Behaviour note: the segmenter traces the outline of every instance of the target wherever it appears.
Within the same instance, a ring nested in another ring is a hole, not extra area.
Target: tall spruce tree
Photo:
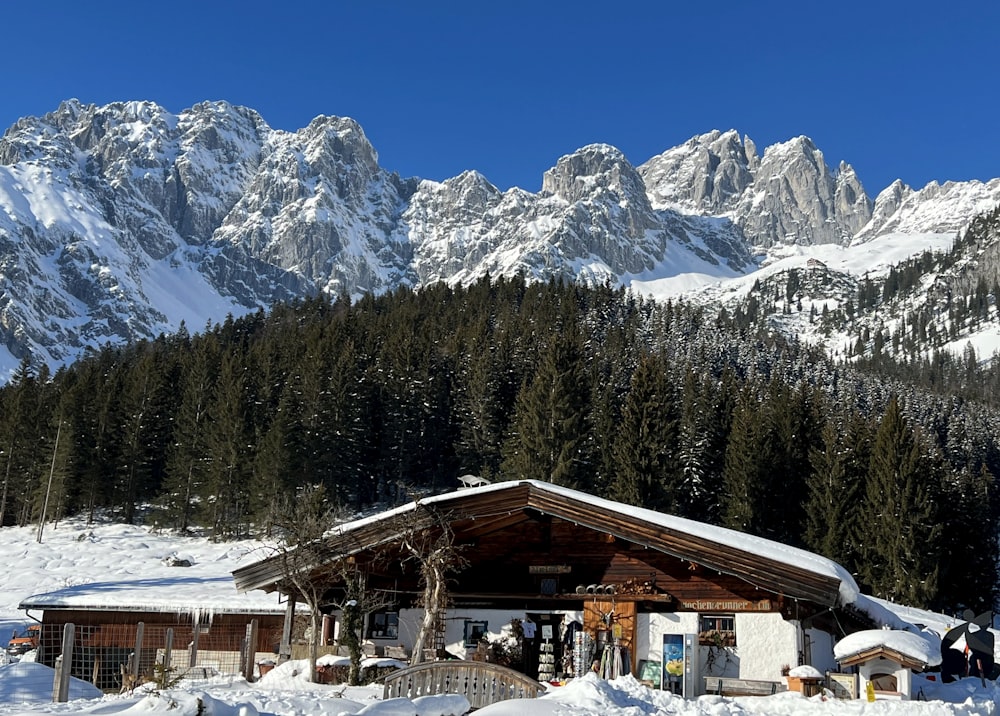
[[[589,422],[588,414],[590,394],[580,337],[574,329],[553,337],[541,356],[537,372],[518,394],[510,438],[505,442],[503,472],[506,477],[513,479],[535,479],[575,488],[587,488],[591,477]]]
[[[767,473],[769,483],[763,487],[771,496],[770,504],[771,522],[769,536],[786,544],[801,545],[804,528],[808,476],[811,470],[809,460],[811,451],[818,445],[821,432],[819,397],[813,389],[803,382],[793,389],[782,381],[772,380],[768,389],[768,409],[766,413],[773,438],[773,461]]]
[[[739,393],[734,375],[727,369],[718,378],[710,373],[699,373],[693,364],[685,368],[680,401],[680,417],[678,455],[683,476],[685,502],[679,512],[684,516],[713,523],[720,522],[720,502],[724,493],[723,478],[726,450],[736,400]]]
[[[246,380],[244,366],[239,358],[224,354],[220,367],[218,378],[208,406],[209,419],[206,424],[205,441],[207,459],[199,504],[201,522],[210,528],[213,540],[239,536],[246,533],[249,502],[247,493],[252,455],[249,439],[253,432],[246,419],[249,411],[246,401]]]
[[[181,400],[174,416],[172,438],[167,460],[163,500],[168,518],[174,527],[183,531],[189,528],[196,509],[196,503],[202,496],[202,488],[207,468],[207,444],[209,399],[213,392],[220,352],[214,337],[208,336],[193,343],[185,354],[180,389]]]
[[[36,438],[33,428],[37,421],[40,408],[40,390],[29,360],[25,357],[9,383],[0,390],[0,458],[2,458],[0,478],[0,526],[13,524],[21,513],[33,464],[33,445]]]
[[[939,492],[940,473],[922,452],[922,445],[904,417],[898,399],[894,396],[890,399],[875,436],[869,472],[859,518],[860,578],[872,594],[882,598],[919,607],[929,607],[937,598],[942,531],[935,502]]]
[[[496,357],[491,342],[491,338],[485,315],[469,338],[470,342],[467,349],[459,359],[456,381],[455,407],[457,426],[456,455],[462,472],[480,475],[489,479],[499,472],[507,406],[502,403],[502,375],[500,363]]]
[[[977,614],[994,608],[997,595],[998,536],[996,529],[996,480],[984,465],[978,471],[967,467],[946,481],[942,501],[947,507],[940,512],[943,529],[941,552],[949,557],[942,562],[939,597],[934,607],[947,613],[959,613],[970,608]]]
[[[634,374],[622,414],[620,427],[613,442],[614,468],[615,472],[611,485],[611,498],[630,504],[676,513],[683,502],[683,477],[677,458],[678,419],[672,388],[667,377],[666,366],[662,358],[654,355],[644,355]]]
[[[726,449],[721,502],[721,518],[723,526],[760,536],[768,536],[772,528],[771,502],[773,497],[771,490],[771,472],[773,461],[773,438],[768,427],[766,416],[762,416],[762,405],[752,388],[746,386],[740,393],[734,412],[732,424]]]
[[[810,457],[811,469],[807,483],[806,519],[804,541],[807,548],[834,560],[853,572],[857,572],[858,558],[858,515],[871,454],[871,428],[860,414],[853,411],[848,417],[830,416],[821,431],[821,445],[812,449]]]

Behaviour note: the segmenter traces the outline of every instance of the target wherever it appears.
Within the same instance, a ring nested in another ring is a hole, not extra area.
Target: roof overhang
[[[285,608],[254,608],[198,606],[185,606],[174,604],[140,604],[56,603],[28,598],[19,603],[18,609],[24,611],[30,610],[51,611],[78,611],[112,613],[135,613],[190,614],[194,612],[256,616],[284,615]]]
[[[902,667],[913,670],[922,670],[928,666],[925,661],[903,653],[890,647],[880,645],[837,659],[841,667],[848,667],[857,665],[877,659],[882,658],[898,663]]]
[[[433,512],[450,520],[458,539],[463,533],[480,534],[527,519],[527,510],[558,518],[695,563],[791,599],[811,602],[828,608],[841,604],[841,578],[797,564],[795,559],[780,560],[767,554],[808,554],[771,541],[598,498],[569,489],[534,481],[517,481],[460,490],[411,503],[389,511],[337,527],[323,539],[323,553],[333,561],[395,541],[416,524],[434,525]],[[278,555],[233,571],[236,588],[241,591],[260,589],[275,591],[286,579]]]

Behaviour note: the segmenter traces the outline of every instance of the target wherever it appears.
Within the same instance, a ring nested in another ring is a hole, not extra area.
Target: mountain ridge
[[[856,246],[890,235],[912,235],[914,254],[922,250],[928,236],[957,235],[974,216],[1000,203],[1000,181],[932,183],[917,191],[897,181],[870,200],[854,170],[843,161],[832,169],[809,137],[800,136],[758,151],[752,140],[732,130],[703,133],[634,167],[617,147],[594,143],[562,157],[544,175],[537,194],[516,187],[502,192],[474,169],[440,182],[402,177],[381,167],[363,128],[351,118],[321,115],[296,132],[272,129],[256,111],[224,102],[203,102],[175,115],[152,102],[124,102],[95,107],[70,99],[49,115],[19,119],[0,139],[0,333],[8,356],[0,364],[9,373],[24,357],[55,366],[71,361],[88,347],[152,337],[185,325],[198,326],[318,292],[354,296],[437,282],[468,283],[489,274],[642,286],[660,281],[652,295],[684,293],[689,287],[749,275],[793,247]]]

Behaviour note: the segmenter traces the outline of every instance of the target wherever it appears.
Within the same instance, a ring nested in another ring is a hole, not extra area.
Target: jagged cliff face
[[[626,276],[656,270],[674,253],[683,253],[708,266],[726,265],[737,271],[750,267],[751,259],[744,241],[736,229],[711,225],[697,217],[685,217],[676,212],[653,210],[640,175],[619,150],[607,145],[591,145],[560,159],[556,166],[544,174],[542,191],[536,195],[515,188],[503,194],[478,173],[468,172],[441,183],[422,181],[403,216],[414,250],[414,265],[419,282],[442,280],[467,283],[484,275],[510,275],[519,272],[538,279],[557,276],[594,283],[617,282]]]
[[[917,192],[897,182],[871,202],[848,164],[831,170],[814,144],[803,136],[758,152],[752,141],[732,131],[701,134],[635,168],[614,146],[590,145],[560,159],[544,176],[541,192],[500,191],[474,170],[442,182],[404,179],[379,167],[377,153],[354,120],[321,116],[297,132],[273,131],[255,111],[218,102],[200,104],[175,115],[152,103],[134,102],[95,107],[69,101],[48,116],[19,120],[0,141],[0,332],[9,354],[0,364],[7,369],[25,355],[54,365],[71,360],[85,347],[173,332],[183,320],[196,331],[205,324],[316,291],[357,295],[438,281],[469,282],[487,274],[619,283],[692,274],[720,279],[752,272],[763,255],[792,246],[867,241],[887,233],[956,232],[974,213],[1000,201],[1000,182],[931,185]]]
[[[762,158],[757,156],[756,145],[748,138],[741,142],[735,130],[724,133],[716,131],[695,138],[648,161],[639,168],[655,203],[705,215],[726,216],[738,226],[757,252],[782,244],[814,245],[831,243],[846,244],[871,218],[872,204],[851,167],[843,162],[834,172],[826,165],[822,152],[805,136],[766,148]]]

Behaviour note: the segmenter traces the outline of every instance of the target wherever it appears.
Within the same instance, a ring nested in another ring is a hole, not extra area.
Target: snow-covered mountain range
[[[933,183],[917,191],[896,181],[871,200],[849,164],[830,167],[812,141],[802,136],[759,150],[735,131],[711,131],[635,166],[616,148],[595,143],[562,158],[544,174],[541,192],[501,191],[475,170],[441,182],[401,177],[383,168],[361,127],[352,119],[320,116],[298,132],[275,131],[254,110],[210,101],[175,114],[147,101],[99,106],[67,101],[49,115],[21,119],[0,138],[0,372],[6,374],[26,356],[54,367],[73,360],[87,347],[154,336],[176,330],[182,321],[192,330],[287,299],[323,291],[354,296],[437,281],[468,283],[486,275],[560,276],[590,283],[625,284],[658,296],[707,291],[714,297],[737,294],[724,288],[793,255],[804,261],[814,252],[851,256],[832,271],[864,273],[929,247],[944,248],[974,216],[1000,205],[1000,181]]]

